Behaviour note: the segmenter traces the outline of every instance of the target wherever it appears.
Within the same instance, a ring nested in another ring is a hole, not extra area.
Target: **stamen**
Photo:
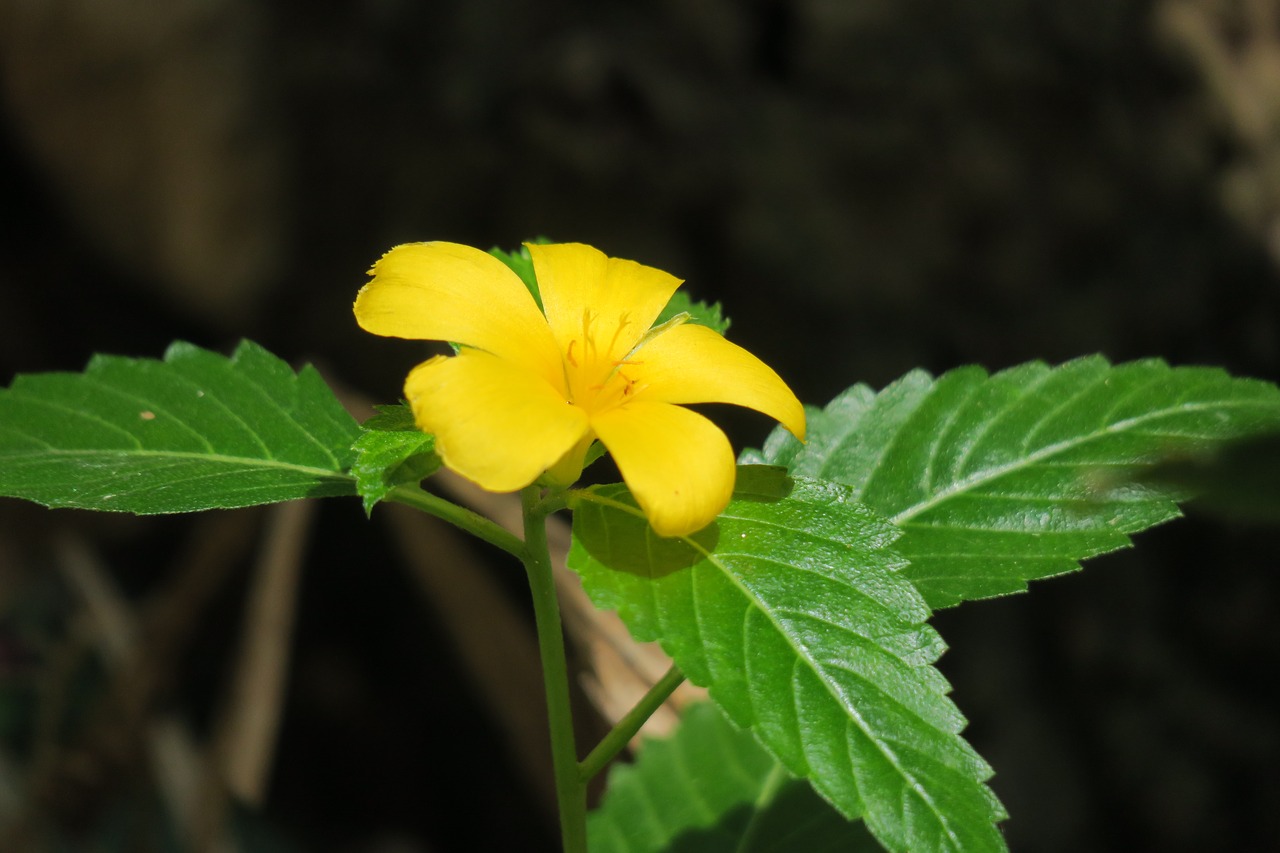
[[[577,339],[572,339],[566,351],[566,359],[570,365],[576,368],[579,366],[573,354],[574,345],[577,343]]]
[[[622,389],[622,396],[624,399],[633,394],[636,381],[627,376],[619,369],[615,372],[625,383]],[[625,363],[629,362],[621,362]]]
[[[609,351],[613,352],[619,336],[626,327],[631,324],[629,312],[623,312],[619,317],[618,323],[611,339],[609,346]]]
[[[597,350],[591,328],[595,318],[590,309],[584,309],[582,324],[583,330],[584,350],[589,359]]]

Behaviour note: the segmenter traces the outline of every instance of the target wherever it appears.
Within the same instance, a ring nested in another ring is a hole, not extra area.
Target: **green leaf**
[[[504,263],[517,274],[533,296],[539,308],[544,310],[531,256],[526,247],[523,245],[509,252],[495,246],[490,249],[489,253]],[[547,237],[540,236],[527,241],[536,244],[546,244],[551,242]]]
[[[723,317],[721,303],[717,302],[709,305],[704,302],[695,302],[684,290],[677,290],[654,324],[655,327],[682,313],[688,314],[688,322],[709,327],[723,336],[731,325],[729,318]]]
[[[366,514],[395,487],[407,483],[417,483],[439,470],[443,461],[434,451],[434,436],[423,432],[416,425],[412,412],[406,404],[390,406],[376,406],[378,413],[363,424],[361,434],[353,446],[357,456],[352,468],[358,494],[362,497]]]
[[[635,764],[620,764],[611,769],[602,805],[588,816],[589,849],[594,853],[804,853],[878,851],[882,849],[859,821],[849,822],[818,796],[807,782],[791,777],[748,733],[734,727],[713,704],[701,703],[688,707],[674,735],[664,740],[647,740]]]
[[[298,372],[254,343],[244,341],[230,359],[183,342],[172,344],[162,361],[95,355],[84,372],[19,375],[8,390],[0,390],[0,495],[23,498],[52,507],[72,507],[151,514],[238,507],[309,497],[349,495],[356,491],[348,470],[359,427],[310,365]]]
[[[896,547],[911,563],[905,571],[933,607],[1022,591],[1028,581],[1077,570],[1079,560],[1129,545],[1129,535],[1179,515],[1176,503],[1186,492],[1137,481],[1154,462],[1174,454],[1199,452],[1225,441],[1277,431],[1280,426],[1280,388],[1257,380],[1237,379],[1213,368],[1172,368],[1156,359],[1113,366],[1097,355],[1055,367],[1033,362],[990,376],[978,366],[954,370],[937,379],[917,370],[877,394],[861,384],[848,390],[822,411],[810,411],[808,443],[803,446],[782,429],[774,432],[762,452],[748,452],[743,459],[783,464],[796,474],[850,485],[856,497],[892,520],[905,532]]]
[[[850,490],[837,484],[787,477],[778,467],[740,467],[735,497],[715,524],[687,538],[657,538],[623,485],[574,496],[574,541],[568,558],[597,607],[617,610],[637,641],[658,640],[692,682],[702,685],[739,726],[752,729],[764,746],[794,774],[805,777],[850,820],[862,814],[870,830],[891,850],[1002,850],[1004,845],[994,825],[1005,813],[984,783],[992,772],[959,734],[966,721],[946,696],[950,686],[932,665],[945,646],[928,624],[929,608],[900,570],[904,562],[888,548],[899,531],[852,498]]]

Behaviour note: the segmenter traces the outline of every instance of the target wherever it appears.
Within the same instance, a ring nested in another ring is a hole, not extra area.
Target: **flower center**
[[[565,349],[563,360],[569,401],[591,414],[610,409],[623,404],[637,391],[636,381],[627,376],[627,368],[640,362],[629,356],[628,349],[638,335],[625,333],[633,323],[626,311],[613,320],[607,319],[589,309],[584,309],[580,330],[569,342]]]

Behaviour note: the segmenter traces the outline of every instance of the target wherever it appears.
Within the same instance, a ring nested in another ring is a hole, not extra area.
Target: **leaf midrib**
[[[1146,421],[1164,417],[1175,412],[1181,413],[1226,408],[1240,408],[1257,407],[1257,402],[1215,401],[1211,403],[1203,403],[1164,408],[1109,425],[1101,430],[1055,443],[1005,464],[978,470],[954,482],[923,501],[907,507],[889,518],[892,523],[901,526],[915,516],[944,502],[950,498],[1012,472],[1032,466],[1054,455],[1109,435],[1122,433]]]
[[[764,607],[756,595],[740,583],[735,574],[697,543],[687,540],[710,564],[718,568],[774,627],[778,634],[785,639],[798,658],[804,660],[811,671],[825,687],[828,695],[836,705],[847,712],[847,720],[858,728],[867,739],[894,769],[909,790],[913,791],[935,817],[937,824],[952,842],[958,844],[958,838],[933,799],[915,776],[905,768],[896,752],[872,730],[868,722],[854,705],[844,702],[832,683],[825,668],[809,655],[807,648],[796,646],[769,608]],[[924,725],[933,726],[904,707]],[[884,694],[888,700],[901,705],[894,697]],[[847,756],[852,766],[852,756]]]
[[[854,723],[897,772],[909,789],[915,793],[935,817],[937,824],[954,844],[959,845],[959,839],[927,790],[902,764],[897,754],[874,733],[865,719],[856,708],[843,702],[821,666],[802,648],[796,648],[789,635],[754,593],[742,584],[734,573],[697,542],[688,537],[679,537],[719,570],[768,621],[795,652],[797,658],[804,660],[826,689],[829,696],[839,707],[848,711],[849,721]],[[594,493],[586,493],[583,497],[643,519],[644,513],[637,508]],[[905,707],[911,715],[930,728],[937,728]],[[736,520],[752,522],[750,517],[740,517]],[[888,699],[898,704],[897,700],[886,694]]]
[[[41,457],[56,456],[68,457],[85,456],[98,456],[116,458],[123,456],[193,460],[218,464],[236,465],[245,468],[258,468],[270,470],[288,470],[331,479],[354,479],[344,470],[321,468],[278,460],[186,451],[174,451],[135,449],[50,449],[34,453],[29,451],[21,454],[0,454],[0,459],[8,464],[41,463]]]

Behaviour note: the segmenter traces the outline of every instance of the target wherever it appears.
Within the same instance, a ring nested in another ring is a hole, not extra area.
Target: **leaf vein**
[[[1157,411],[1120,421],[1106,427],[1104,432],[1086,435],[1064,440],[1044,447],[1027,456],[1004,463],[978,469],[948,485],[927,499],[905,508],[889,519],[900,526],[913,517],[976,485],[990,481],[1013,471],[1039,464],[1041,460],[1105,436],[1125,432],[1142,423],[1168,414],[1168,410]],[[1223,407],[1223,403],[1200,404],[1184,409],[1211,410]]]

